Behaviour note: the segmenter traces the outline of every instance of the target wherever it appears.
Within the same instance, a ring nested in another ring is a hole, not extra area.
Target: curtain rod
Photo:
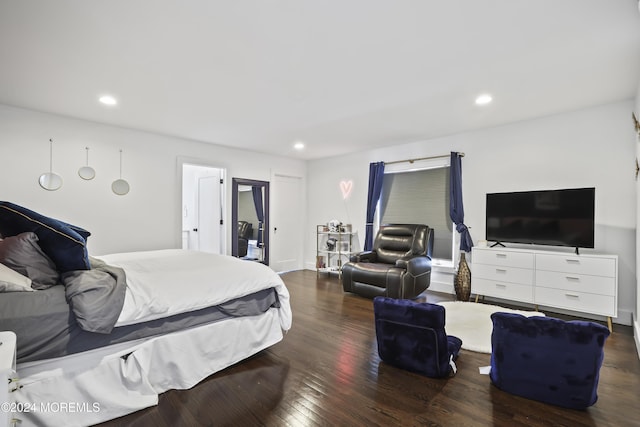
[[[442,155],[426,157],[411,159],[401,160],[388,162],[384,162],[385,166],[386,165],[401,163],[407,162],[411,163],[414,163],[415,161],[428,160],[432,159],[450,157],[450,154],[446,155]],[[461,157],[465,157],[465,153],[459,152],[458,153]]]

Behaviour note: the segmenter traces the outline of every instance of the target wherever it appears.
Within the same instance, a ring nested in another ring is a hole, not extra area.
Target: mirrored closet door
[[[232,178],[232,219],[231,223],[232,241],[232,255],[245,260],[261,262],[268,265],[269,259],[269,182],[238,178]]]

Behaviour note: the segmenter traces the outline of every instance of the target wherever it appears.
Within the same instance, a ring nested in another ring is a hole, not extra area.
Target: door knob
[[[193,231],[196,232],[198,231],[198,228],[193,228]]]

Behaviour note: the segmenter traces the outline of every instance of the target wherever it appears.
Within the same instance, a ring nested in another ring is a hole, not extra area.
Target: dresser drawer
[[[615,296],[607,296],[580,292],[576,292],[559,289],[554,289],[542,287],[535,287],[535,300],[536,304],[560,308],[612,317],[617,317],[617,311]]]
[[[615,258],[601,257],[578,256],[572,255],[558,255],[536,254],[536,270],[542,270],[555,271],[580,274],[612,277],[616,277],[616,265],[617,263]]]
[[[534,270],[529,269],[501,266],[478,264],[473,264],[472,277],[486,279],[496,281],[527,285],[531,286],[534,282]]]
[[[477,294],[506,299],[525,302],[533,302],[533,286],[503,282],[481,278],[472,277],[472,292]]]
[[[491,265],[504,266],[533,269],[534,265],[534,255],[531,253],[504,251],[493,249],[481,249],[479,250],[474,248],[472,255],[472,259],[473,265],[478,264],[487,264]]]
[[[536,272],[535,283],[536,287],[543,287],[578,292],[582,292],[601,295],[616,296],[616,285],[614,277],[606,277],[549,271],[540,271]]]

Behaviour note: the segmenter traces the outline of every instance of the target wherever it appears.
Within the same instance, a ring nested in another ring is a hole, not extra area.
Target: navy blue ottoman
[[[597,323],[585,321],[568,321],[547,317],[525,317],[519,314],[503,313],[495,313],[491,315],[493,323],[491,366],[490,378],[494,385],[505,392],[531,399],[559,406],[576,409],[584,409],[596,403],[599,371],[603,361],[605,342],[611,332],[605,327]]]

